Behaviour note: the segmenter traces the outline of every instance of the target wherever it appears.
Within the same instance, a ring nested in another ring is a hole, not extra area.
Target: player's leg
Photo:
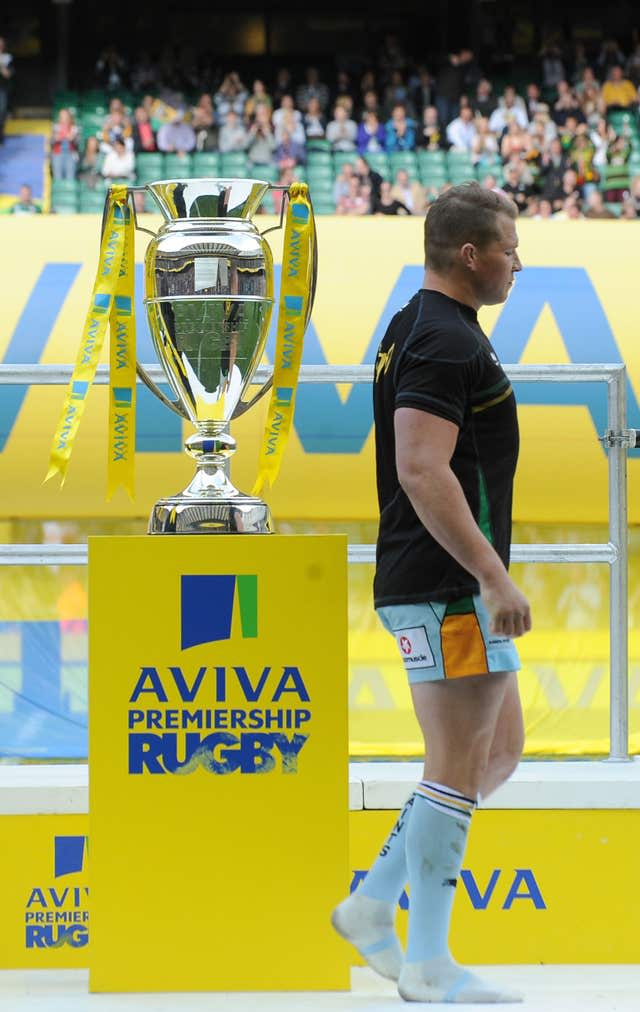
[[[520,760],[524,744],[525,736],[523,717],[517,677],[516,673],[512,673],[509,678],[502,704],[498,717],[490,749],[486,772],[479,789],[480,800],[486,798],[511,777]]]
[[[430,1002],[501,1002],[518,1000],[519,996],[496,987],[459,966],[450,956],[448,940],[452,907],[472,816],[481,786],[486,783],[490,757],[498,722],[507,694],[511,695],[515,677],[514,673],[504,672],[412,684],[414,708],[428,748],[423,781],[417,787],[413,808],[406,834],[406,848],[410,895],[409,932],[406,959],[399,978],[399,990],[404,1000]]]

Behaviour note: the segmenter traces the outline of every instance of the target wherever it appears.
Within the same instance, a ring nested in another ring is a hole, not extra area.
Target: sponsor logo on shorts
[[[395,635],[405,666],[408,671],[413,669],[429,667],[435,667],[435,660],[429,644],[425,626],[420,626],[406,629],[396,630]]]

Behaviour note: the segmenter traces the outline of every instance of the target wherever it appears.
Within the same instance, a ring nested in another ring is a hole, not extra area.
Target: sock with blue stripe
[[[407,881],[405,845],[406,832],[414,801],[413,794],[405,804],[390,834],[365,879],[358,889],[334,910],[332,917],[333,926],[344,938],[352,943],[370,966],[383,976],[395,980],[399,977],[403,955],[394,925],[397,903]]]
[[[520,1001],[521,997],[486,982],[457,964],[450,955],[448,937],[455,890],[463,859],[471,818],[476,805],[474,800],[447,786],[424,780],[417,786],[413,810],[406,831],[406,850],[410,895],[409,928],[406,959],[399,978],[399,993],[406,1001],[489,1003]]]

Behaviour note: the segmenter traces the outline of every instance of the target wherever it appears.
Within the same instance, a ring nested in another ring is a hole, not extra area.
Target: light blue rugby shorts
[[[489,615],[479,595],[465,597],[452,602],[430,602],[386,606],[376,609],[384,626],[395,637],[410,683],[450,679],[499,672],[520,670],[521,664],[517,650],[511,638],[492,636],[489,632]]]

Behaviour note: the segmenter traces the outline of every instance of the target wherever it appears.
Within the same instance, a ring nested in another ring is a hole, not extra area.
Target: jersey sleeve
[[[396,376],[395,408],[410,407],[444,418],[461,428],[471,399],[478,363],[478,355],[454,361],[436,359],[422,356],[417,352],[407,350],[398,365]]]

